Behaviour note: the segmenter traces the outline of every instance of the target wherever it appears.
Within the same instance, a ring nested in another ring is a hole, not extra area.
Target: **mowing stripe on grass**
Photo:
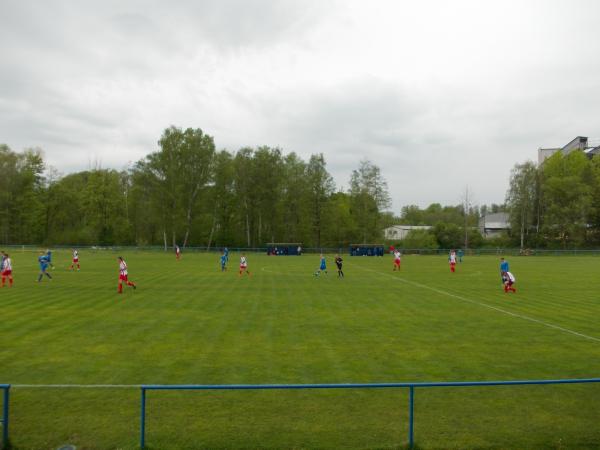
[[[115,384],[10,384],[11,388],[58,388],[60,389],[65,388],[69,389],[70,388],[93,389],[101,388],[118,389],[131,389],[136,388],[140,389],[141,385]]]
[[[383,276],[397,280],[420,288],[429,290],[449,297],[480,306],[508,315],[532,322],[567,333],[590,340],[597,342],[600,342],[600,338],[594,337],[569,329],[550,323],[528,316],[512,312],[498,307],[474,300],[463,297],[437,288],[401,278],[371,269],[360,267],[363,270],[373,272]]]

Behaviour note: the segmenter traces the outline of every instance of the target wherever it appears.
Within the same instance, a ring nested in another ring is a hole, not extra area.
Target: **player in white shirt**
[[[2,267],[0,267],[1,277],[1,287],[5,287],[6,277],[9,281],[9,287],[13,287],[12,266],[12,262],[8,254],[2,251]]]
[[[450,269],[453,274],[455,272],[456,264],[456,260],[457,260],[456,256],[456,252],[453,250],[451,250],[448,260],[450,265]]]
[[[121,294],[123,287],[122,285],[124,281],[127,285],[132,287],[136,290],[136,284],[128,280],[128,274],[127,265],[123,258],[120,256],[118,257],[119,265],[119,274],[118,293]]]
[[[247,260],[245,256],[246,255],[242,253],[240,260],[240,265],[239,276],[243,276],[242,275],[244,271],[249,277],[250,275],[250,273],[247,267],[248,265]]]
[[[175,249],[176,259],[179,260],[181,255],[180,247],[177,245],[176,244]]]
[[[393,271],[397,271],[396,270],[400,271],[401,265],[401,252],[397,249],[395,249],[393,255],[394,253],[394,262]]]
[[[74,267],[77,266],[77,271],[81,270],[80,269],[79,259],[78,252],[76,249],[73,249],[72,263],[70,267],[70,270],[74,270]]]
[[[503,271],[503,276],[504,292],[507,293],[511,291],[516,294],[516,290],[513,286],[516,280],[514,276],[511,272],[507,271],[505,271],[504,273]]]

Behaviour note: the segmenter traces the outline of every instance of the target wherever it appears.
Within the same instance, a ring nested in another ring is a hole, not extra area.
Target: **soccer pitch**
[[[274,257],[248,253],[250,276],[238,277],[239,253],[231,252],[228,272],[220,272],[219,255],[186,253],[177,261],[172,253],[134,251],[80,251],[81,272],[69,272],[70,253],[55,252],[53,280],[37,283],[37,253],[12,250],[15,287],[0,289],[0,383],[11,383],[11,443],[16,449],[51,449],[67,443],[85,449],[138,448],[140,390],[127,385],[152,384],[226,384],[359,383],[585,378],[600,376],[600,282],[598,257],[509,257],[518,293],[506,295],[501,288],[498,256],[467,256],[451,275],[445,256],[403,256],[401,273],[392,272],[392,258],[343,256],[345,279],[338,279],[331,254],[327,256],[329,274],[315,277],[319,255]],[[148,392],[147,449],[239,448],[404,448],[407,441],[408,389],[353,390]],[[574,385],[419,389],[415,396],[415,441],[420,448],[600,448],[600,384]],[[130,279],[137,283],[138,289],[125,288],[123,295],[117,295],[118,254],[128,262]],[[107,388],[51,387],[46,385],[115,385]]]

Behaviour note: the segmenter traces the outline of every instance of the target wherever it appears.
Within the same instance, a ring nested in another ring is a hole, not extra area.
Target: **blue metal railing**
[[[140,447],[145,448],[146,396],[146,391],[155,390],[275,390],[298,389],[352,389],[409,388],[409,408],[408,443],[410,448],[414,448],[414,404],[416,388],[453,387],[498,386],[533,385],[567,384],[600,383],[600,378],[589,378],[585,379],[530,380],[498,381],[456,382],[373,383],[335,384],[275,384],[253,385],[141,385]]]
[[[10,385],[6,384],[0,384],[0,390],[3,390],[3,401],[2,416],[0,419],[0,424],[2,424],[2,447],[3,449],[8,447],[9,433],[9,395]]]

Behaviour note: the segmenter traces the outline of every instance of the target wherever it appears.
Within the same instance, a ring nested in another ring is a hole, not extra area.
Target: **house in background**
[[[384,230],[384,236],[386,240],[403,240],[410,231],[415,230],[428,230],[432,228],[431,226],[425,226],[403,225],[395,225]]]
[[[562,147],[556,148],[538,148],[538,165],[540,165],[548,158],[557,152],[561,152],[565,155],[567,155],[573,151],[578,150],[582,151],[591,158],[593,155],[600,154],[600,140],[596,139],[591,140],[588,137],[578,136]]]
[[[479,230],[481,234],[484,238],[490,238],[497,237],[501,235],[510,229],[509,214],[504,212],[499,213],[495,213],[487,214],[481,217],[479,221]]]

